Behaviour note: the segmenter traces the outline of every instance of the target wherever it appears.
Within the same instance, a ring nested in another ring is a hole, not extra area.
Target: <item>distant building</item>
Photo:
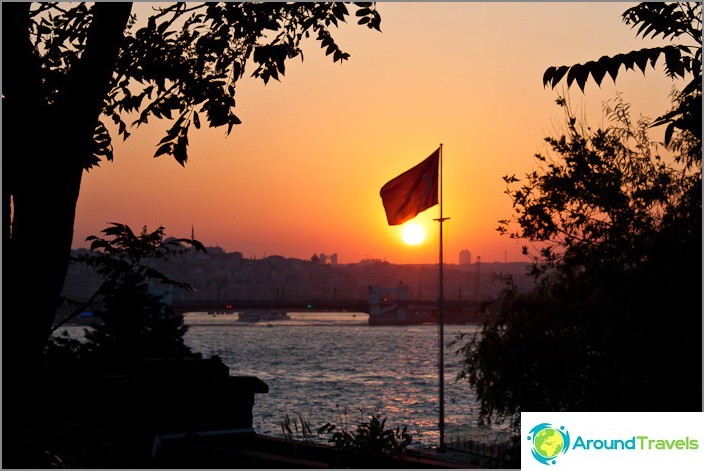
[[[363,259],[358,262],[359,265],[374,265],[383,264],[387,264],[389,263],[385,259],[366,257],[368,258]]]
[[[376,299],[425,301],[437,299],[439,277],[435,264],[393,264],[384,259],[368,258],[357,263],[343,264],[332,255],[325,255],[323,262],[319,252],[307,261],[279,256],[269,256],[264,259],[252,260],[241,252],[224,252],[209,249],[205,255],[199,252],[197,257],[188,251],[176,257],[149,260],[149,266],[163,273],[171,279],[189,284],[194,291],[188,292],[173,287],[169,290],[164,286],[150,285],[152,292],[174,303],[186,300],[207,300],[215,302],[221,300],[263,301],[282,300],[305,303],[312,299],[368,301],[371,286],[390,287],[379,292]],[[506,287],[496,278],[495,273],[511,274],[520,290],[530,290],[536,282],[528,273],[528,263],[486,263],[474,254],[471,265],[447,264],[444,274],[445,292],[447,301],[484,301]],[[69,266],[63,293],[66,298],[87,301],[97,290],[105,279],[94,268],[83,263],[74,263]],[[61,313],[67,315],[76,307],[66,304],[61,307]],[[86,249],[72,251],[73,256],[91,252]]]
[[[471,253],[470,251],[465,249],[466,250],[461,250],[459,253],[459,264],[462,265],[470,265],[471,263]]]
[[[314,254],[311,258],[311,262],[319,264],[324,265],[330,264],[328,265],[338,265],[338,255],[336,254],[327,255],[323,253],[318,254]]]

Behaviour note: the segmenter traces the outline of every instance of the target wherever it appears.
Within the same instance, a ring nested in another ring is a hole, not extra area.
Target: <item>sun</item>
[[[423,242],[425,238],[425,232],[424,228],[420,225],[416,223],[408,223],[403,227],[402,232],[402,238],[405,243],[409,245],[417,245]]]

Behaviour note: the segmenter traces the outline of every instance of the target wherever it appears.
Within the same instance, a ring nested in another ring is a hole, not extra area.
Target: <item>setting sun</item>
[[[403,227],[402,232],[402,238],[405,243],[409,245],[417,245],[423,242],[425,238],[425,232],[424,228],[420,225],[416,223],[408,223]]]
[[[555,102],[559,90],[541,86],[546,68],[661,44],[655,38],[644,44],[620,19],[626,7],[620,2],[384,2],[375,3],[382,16],[382,34],[348,21],[334,36],[351,59],[335,63],[312,37],[302,46],[306,59],[287,62],[284,76],[266,83],[247,72],[237,83],[236,116],[243,121],[228,134],[204,124],[188,133],[188,161],[184,167],[168,155],[153,156],[164,133],[174,123],[168,119],[126,129],[133,134],[126,140],[113,138],[114,157],[83,176],[75,216],[73,248],[88,248],[86,237],[100,233],[108,221],[118,221],[137,228],[163,226],[171,237],[189,237],[193,225],[197,241],[258,260],[273,255],[308,260],[314,252],[338,253],[338,263],[357,263],[370,257],[400,264],[438,263],[433,249],[438,247],[438,206],[424,211],[411,221],[425,228],[425,240],[410,246],[401,235],[402,226],[389,226],[379,193],[385,183],[418,164],[443,142],[442,162],[444,215],[452,218],[445,224],[444,247],[447,263],[459,263],[459,253],[465,249],[485,261],[527,261],[520,240],[512,240],[495,231],[498,221],[514,214],[502,176],[532,173],[532,155],[543,151],[544,139],[563,117]],[[602,105],[619,91],[632,106],[632,116],[658,116],[669,107],[669,92],[674,84],[666,73],[649,69],[646,78],[639,71],[619,72],[617,84],[607,77],[598,87],[590,77],[584,95],[575,84],[566,91],[592,123],[601,119]],[[135,12],[144,22],[153,12],[150,2],[133,2]],[[119,127],[108,119],[106,125],[115,136]],[[359,83],[375,83],[375,87],[362,87]]]

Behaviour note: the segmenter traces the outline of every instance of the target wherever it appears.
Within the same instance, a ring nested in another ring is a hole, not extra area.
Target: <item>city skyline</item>
[[[424,211],[413,220],[426,230],[426,239],[418,245],[408,245],[401,240],[402,226],[388,226],[378,192],[384,183],[421,161],[443,143],[444,179],[445,250],[447,263],[458,263],[458,253],[466,248],[485,262],[528,261],[521,254],[522,242],[500,236],[495,229],[500,219],[510,218],[512,210],[501,176],[514,174],[518,177],[533,169],[532,155],[543,150],[543,138],[556,132],[564,121],[555,101],[560,91],[542,87],[542,74],[549,65],[569,65],[657,44],[634,37],[636,33],[621,21],[621,13],[636,3],[379,2],[381,33],[356,26],[354,19],[337,30],[338,45],[352,56],[342,64],[336,63],[311,39],[304,49],[305,61],[292,60],[280,82],[243,79],[238,85],[236,113],[243,122],[226,138],[222,129],[199,129],[190,134],[189,160],[183,168],[169,156],[152,158],[168,121],[156,122],[135,130],[126,142],[114,139],[115,159],[85,173],[78,203],[73,247],[85,247],[85,237],[98,233],[112,221],[128,224],[134,229],[164,227],[168,235],[187,238],[194,224],[198,241],[259,258],[269,255],[308,259],[315,253],[337,253],[341,264],[372,257],[395,263],[437,263],[437,206]],[[622,92],[624,101],[632,104],[633,118],[643,114],[652,118],[669,108],[669,90],[677,84],[665,76],[661,61],[654,70],[620,73],[616,85],[607,77],[600,88],[590,81],[582,94],[576,87],[568,92],[578,116],[585,114],[590,125],[601,124],[601,104]],[[138,16],[147,4],[135,6]],[[662,130],[655,130],[654,137],[661,139]]]
[[[260,256],[257,254],[246,254],[240,250],[227,250],[216,243],[217,244],[204,244],[207,253],[215,249],[217,254],[221,252],[228,254],[239,253],[243,258],[254,259],[263,259],[269,257],[281,257],[309,261],[313,259],[321,259],[322,264],[328,263],[337,266],[339,254],[336,252],[327,252],[315,251],[308,257],[289,257],[284,254],[274,253],[264,253]],[[481,263],[481,254],[473,254],[472,251],[466,248],[461,248],[458,253],[457,262],[448,262],[452,264],[464,265],[476,263]],[[357,260],[351,260],[339,264],[354,264],[367,261],[388,261],[385,259],[368,256]],[[168,235],[175,238],[184,237],[188,237],[197,240],[195,226],[191,226],[191,228],[189,236]],[[509,263],[505,256],[504,260],[494,260],[490,263]],[[418,264],[437,264],[437,260]],[[87,247],[76,247],[73,249],[87,249]],[[526,261],[517,261],[521,263]]]

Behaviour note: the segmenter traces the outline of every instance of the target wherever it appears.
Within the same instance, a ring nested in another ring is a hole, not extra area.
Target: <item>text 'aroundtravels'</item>
[[[609,450],[638,450],[695,450],[699,449],[699,441],[688,436],[682,439],[652,439],[647,436],[635,436],[629,439],[584,439],[579,435],[575,440],[572,449],[596,450],[602,449]]]

